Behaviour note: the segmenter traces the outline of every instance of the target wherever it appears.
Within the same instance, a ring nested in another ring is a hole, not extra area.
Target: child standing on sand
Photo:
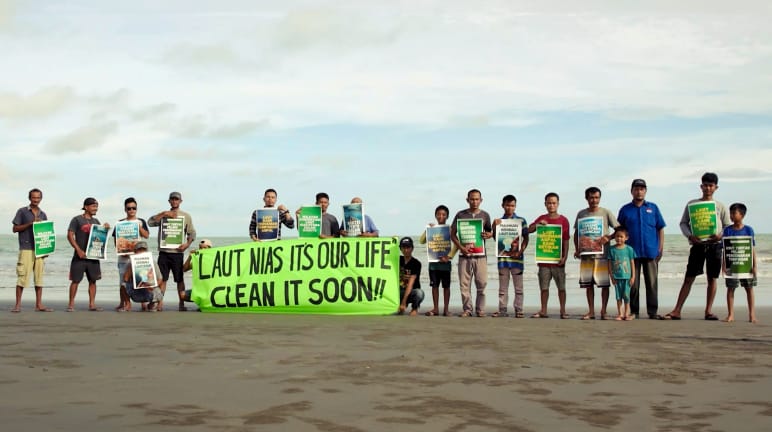
[[[615,228],[614,232],[615,246],[610,248],[608,252],[609,266],[608,270],[611,281],[615,286],[618,314],[615,320],[633,320],[634,316],[630,312],[630,288],[635,279],[635,271],[634,260],[636,255],[633,249],[629,246],[625,244],[628,237],[628,232],[624,227],[620,226]]]
[[[757,283],[757,271],[755,247],[755,237],[754,230],[743,222],[747,209],[745,205],[741,203],[735,203],[730,206],[730,220],[734,223],[724,228],[722,238],[727,238],[743,236],[747,236],[751,238],[751,243],[753,247],[751,270],[753,278],[738,279],[726,278],[728,315],[724,322],[730,322],[734,321],[734,291],[739,286],[743,286],[746,291],[749,313],[749,322],[756,323],[753,288]],[[726,262],[726,258],[722,264],[723,273],[727,275]],[[727,248],[725,244],[724,249],[726,254]]]
[[[455,244],[452,244],[450,253],[446,256],[441,257],[439,262],[429,262],[429,278],[432,291],[433,309],[426,313],[427,316],[435,316],[439,315],[439,288],[442,284],[444,305],[443,308],[443,316],[449,316],[450,285],[451,277],[451,270],[452,266],[451,261],[457,250]],[[447,206],[439,205],[435,210],[435,218],[438,225],[445,225],[450,212]],[[419,239],[419,243],[423,244],[427,243],[426,231],[424,231]],[[435,226],[435,224],[430,224],[430,226]]]

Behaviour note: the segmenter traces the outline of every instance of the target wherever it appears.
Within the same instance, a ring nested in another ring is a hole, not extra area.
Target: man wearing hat
[[[634,179],[631,185],[632,201],[619,209],[618,222],[627,229],[629,236],[627,243],[634,249],[636,256],[634,260],[636,277],[631,287],[630,300],[631,313],[638,317],[639,313],[639,287],[641,279],[644,279],[646,292],[647,314],[650,319],[656,319],[658,307],[658,264],[662,256],[664,244],[664,229],[666,225],[662,215],[657,205],[645,200],[647,189],[647,183],[642,179]]]
[[[184,252],[192,243],[197,238],[191,215],[179,209],[182,199],[180,192],[172,192],[169,196],[170,209],[151,216],[148,220],[148,225],[152,227],[158,226],[159,250],[158,265],[162,280],[158,282],[162,292],[165,294],[166,286],[169,277],[169,273],[171,272],[177,285],[177,289],[179,298],[179,311],[187,311],[184,305],[185,284],[183,276],[183,264]],[[161,239],[164,235],[163,230],[164,223],[167,218],[179,218],[184,216],[184,223],[185,243],[175,248],[161,248]],[[158,306],[158,310],[162,310],[162,302]]]
[[[68,240],[74,250],[70,266],[70,279],[68,312],[74,311],[74,302],[78,287],[85,274],[89,282],[88,289],[89,300],[88,307],[90,311],[98,311],[102,310],[95,305],[96,281],[101,279],[101,270],[99,260],[86,258],[86,251],[92,225],[99,225],[100,221],[95,216],[98,210],[98,203],[95,198],[89,197],[84,200],[82,209],[84,213],[73,218],[68,227]],[[106,222],[103,226],[109,230],[110,226]]]

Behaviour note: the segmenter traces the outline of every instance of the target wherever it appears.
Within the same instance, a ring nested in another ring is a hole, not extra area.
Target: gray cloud
[[[118,131],[118,125],[114,122],[109,122],[105,123],[91,124],[79,128],[60,137],[53,139],[46,145],[46,149],[55,154],[80,153],[90,149],[100,147],[107,139],[111,135]]]
[[[0,92],[0,118],[28,119],[46,117],[55,114],[70,105],[74,100],[74,92],[71,87],[62,86],[58,87],[46,87],[38,90],[28,96],[24,96],[17,93],[4,92]]]

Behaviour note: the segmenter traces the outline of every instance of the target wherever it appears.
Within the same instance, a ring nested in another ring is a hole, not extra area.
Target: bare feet
[[[635,315],[631,314],[625,317],[625,320],[630,321],[634,320],[635,319]]]
[[[417,314],[417,310],[413,309],[412,309],[409,314],[409,316],[416,316]]]
[[[618,315],[615,319],[616,321],[620,321],[625,320],[625,317],[621,316],[622,315]]]

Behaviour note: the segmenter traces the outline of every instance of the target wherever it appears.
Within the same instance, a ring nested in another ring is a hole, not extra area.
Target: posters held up
[[[134,289],[152,288],[158,286],[158,284],[155,272],[154,261],[151,252],[146,252],[138,254],[134,254],[130,256],[131,263],[133,274]]]
[[[320,206],[302,206],[297,217],[297,221],[298,237],[303,238],[317,238],[321,236],[322,220],[322,211]]]
[[[440,262],[441,258],[450,255],[452,244],[449,225],[426,226],[427,253],[428,255],[428,262]]]
[[[332,314],[383,315],[396,312],[399,305],[399,254],[397,238],[306,239],[287,239],[280,242],[253,242],[201,250],[192,258],[193,286],[191,297],[204,312],[299,313]]]
[[[256,209],[257,225],[256,233],[257,232],[258,241],[273,241],[279,239],[279,210],[272,208]]]
[[[132,254],[134,250],[134,246],[141,238],[139,220],[133,220],[131,221],[122,221],[116,222],[114,229],[115,243],[117,255],[125,255]]]
[[[753,241],[751,236],[732,236],[723,238],[724,251],[725,275],[726,279],[749,279],[753,278]]]
[[[35,257],[46,256],[54,252],[56,243],[54,227],[54,222],[52,221],[33,222],[33,229]]]
[[[591,216],[578,219],[577,224],[577,230],[578,244],[580,255],[602,255],[604,250],[601,240],[605,234],[603,230],[603,217],[597,216]]]
[[[691,231],[694,236],[701,240],[705,240],[718,233],[718,218],[716,208],[716,203],[713,201],[700,201],[689,204],[688,208]]]
[[[109,229],[101,225],[92,224],[90,227],[90,232],[86,250],[85,253],[87,259],[91,259],[102,260],[106,259],[106,248]]]
[[[343,205],[343,214],[344,228],[348,237],[356,237],[362,234],[364,230],[364,211],[362,203],[354,203]]]
[[[496,227],[495,235],[497,247],[497,257],[508,257],[513,256],[511,251],[516,251],[518,255],[522,239],[522,222],[518,219],[503,219]]]
[[[161,222],[160,239],[160,248],[165,249],[172,249],[177,248],[186,242],[185,233],[185,228],[184,215],[176,218],[163,218]]]
[[[563,241],[561,225],[536,225],[536,234],[535,259],[536,263],[549,264],[558,264],[562,258]]]
[[[484,256],[485,252],[484,239],[482,238],[483,226],[483,219],[457,219],[457,232],[460,243],[465,246],[471,247],[471,256]]]

